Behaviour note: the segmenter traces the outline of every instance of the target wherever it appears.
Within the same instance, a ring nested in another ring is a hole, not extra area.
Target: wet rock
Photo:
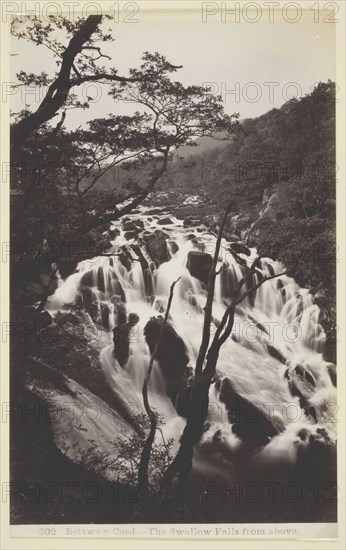
[[[162,214],[164,213],[164,209],[158,208],[153,208],[151,209],[146,211],[146,214],[149,215],[153,215]]]
[[[258,328],[263,332],[269,335],[269,333],[267,329],[251,315],[248,315],[249,318],[256,326]]]
[[[285,377],[288,381],[288,385],[291,395],[298,398],[301,407],[307,416],[316,417],[316,410],[312,411],[310,401],[313,396],[316,383],[313,375],[306,366],[300,365],[292,365],[285,373]]]
[[[171,249],[171,251],[173,255],[177,253],[175,252],[178,252],[179,248],[178,244],[174,241],[173,240],[169,242]]]
[[[78,293],[76,299],[76,304],[81,307],[89,314],[92,319],[96,319],[98,312],[98,306],[94,294],[92,290],[89,286],[85,286],[81,285]]]
[[[283,423],[278,417],[272,418],[263,410],[258,406],[252,403],[247,399],[239,394],[235,387],[229,378],[225,378],[216,385],[220,387],[220,400],[226,405],[229,420],[232,424],[232,430],[240,439],[249,444],[262,445],[268,443],[271,438],[283,431],[284,427]]]
[[[137,228],[136,224],[132,221],[126,221],[123,223],[123,227],[124,231],[137,231],[138,228]]]
[[[213,260],[210,254],[205,253],[200,251],[191,251],[188,253],[187,264],[187,268],[192,276],[196,278],[205,284],[209,283],[208,282],[209,275]]]
[[[256,274],[253,274],[249,276],[246,282],[246,286],[247,290],[250,290],[255,287],[255,285],[259,282],[258,278],[263,278],[263,276],[261,273],[257,272]],[[253,307],[255,302],[257,290],[253,290],[248,296],[248,300],[252,307]]]
[[[168,254],[166,239],[167,241],[168,235],[160,230],[155,230],[154,232],[148,235],[142,236],[145,243],[145,247],[148,254],[155,264],[157,268],[163,263],[169,260],[169,252]]]
[[[269,332],[267,330],[261,323],[257,322],[256,324],[257,328],[258,328],[263,332],[264,332],[269,335]]]
[[[132,260],[131,255],[127,249],[126,246],[122,246],[121,248],[121,252],[119,254],[119,259],[123,266],[129,271],[131,270],[132,266]]]
[[[100,306],[101,311],[100,312],[100,317],[101,325],[107,330],[109,330],[110,326],[109,325],[109,319],[110,309],[107,303],[101,303]]]
[[[120,235],[120,230],[113,226],[107,230],[107,235],[109,238],[109,239],[113,240],[118,236]]]
[[[135,328],[138,323],[139,319],[138,315],[134,313],[129,313],[129,321],[126,323],[118,325],[113,328],[113,332],[114,354],[117,360],[122,367],[124,367],[128,359],[129,355],[129,350],[131,334]]]
[[[84,286],[91,287],[95,286],[94,275],[93,271],[91,270],[89,271],[88,271],[81,277],[80,284]]]
[[[106,289],[105,276],[103,269],[104,268],[100,266],[97,271],[97,287],[101,292],[105,293]]]
[[[138,230],[133,230],[135,231],[126,231],[124,234],[125,239],[127,240],[136,239],[136,238],[138,235]]]
[[[241,242],[234,242],[230,244],[230,248],[235,252],[238,254],[244,254],[248,256],[252,255],[251,254],[251,252],[249,248]]]
[[[126,323],[127,317],[127,310],[126,305],[123,301],[122,303],[120,296],[115,296],[111,298],[111,302],[114,303],[114,307],[116,316],[116,324],[119,325]]]
[[[161,335],[157,353],[157,359],[166,384],[166,391],[175,406],[179,392],[180,394],[187,386],[187,381],[189,377],[190,373],[187,365],[189,360],[184,342],[172,326],[168,322],[165,326]],[[161,316],[149,320],[144,329],[144,334],[151,353],[153,353],[164,318]]]
[[[195,227],[199,225],[200,225],[201,221],[197,218],[192,216],[189,216],[184,219],[183,225],[185,228],[190,227]]]
[[[53,320],[53,318],[48,311],[42,311],[39,315],[37,321],[36,320],[36,325],[38,328],[38,330],[40,330],[44,329],[51,324],[52,324]]]
[[[137,228],[142,229],[144,228],[144,222],[140,219],[136,219],[134,222],[137,227]]]
[[[283,364],[286,364],[286,359],[282,353],[275,347],[270,344],[266,344],[267,349],[270,355],[279,361]]]
[[[328,363],[327,366],[327,370],[332,382],[335,387],[337,387],[337,378],[336,365],[332,364],[333,363]]]
[[[274,276],[275,274],[275,273],[274,269],[272,265],[268,263],[267,265],[269,272],[270,276]]]
[[[160,225],[166,225],[173,224],[173,222],[170,218],[166,217],[166,218],[161,219],[157,221],[157,224]]]
[[[196,235],[192,233],[191,233],[185,237],[189,240],[193,240],[196,239]]]

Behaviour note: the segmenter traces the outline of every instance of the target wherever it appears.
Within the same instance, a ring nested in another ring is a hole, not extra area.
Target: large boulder
[[[120,235],[120,230],[114,226],[112,225],[108,230],[106,234],[106,238],[107,237],[111,240],[113,240],[118,236]]]
[[[121,250],[119,253],[119,259],[122,264],[127,270],[128,271],[130,271],[132,267],[132,258],[130,253],[125,245],[124,244],[121,248]]]
[[[131,313],[129,315],[129,321],[113,328],[113,332],[114,354],[117,360],[122,367],[124,367],[127,361],[129,356],[130,340],[131,333],[138,322],[139,318],[137,314]]]
[[[198,218],[194,216],[186,216],[183,223],[183,227],[187,228],[190,227],[195,227],[201,224],[201,220]]]
[[[136,239],[136,238],[138,235],[138,231],[136,230],[132,231],[126,231],[124,234],[125,239],[127,240]]]
[[[162,331],[156,357],[165,381],[166,387],[166,391],[175,406],[178,397],[181,392],[185,391],[187,386],[187,381],[190,375],[190,371],[187,367],[189,360],[184,342],[168,321]],[[162,316],[150,318],[144,329],[144,334],[151,353],[153,353],[164,320]]]
[[[175,252],[178,252],[179,248],[178,244],[173,240],[170,240],[169,243],[171,251],[171,252],[173,255],[177,253]]]
[[[219,398],[226,406],[229,421],[232,423],[232,431],[242,440],[246,443],[252,445],[262,445],[268,443],[270,439],[284,430],[284,425],[282,420],[277,417],[270,417],[264,410],[241,395],[228,377],[217,381],[216,386],[220,391]]]
[[[188,253],[187,264],[187,268],[192,276],[198,279],[205,284],[207,284],[213,260],[210,254],[200,251],[191,251]]]
[[[300,406],[304,411],[304,413],[311,421],[318,422],[318,411],[314,405],[313,400],[316,384],[315,378],[312,372],[306,365],[300,364],[296,364],[290,366],[285,372],[285,377],[288,381],[288,387],[292,396],[298,398]]]
[[[148,254],[155,264],[157,268],[163,263],[169,260],[169,255],[166,242],[168,235],[160,230],[155,230],[154,232],[148,235],[144,235],[143,239],[145,243],[145,247]]]
[[[92,319],[96,319],[98,312],[98,307],[93,290],[89,286],[85,286],[81,284],[78,292],[76,298],[76,302],[77,306],[81,307],[89,314]]]
[[[126,221],[123,223],[123,227],[124,231],[136,231],[138,229],[136,225],[133,221]]]
[[[164,225],[173,224],[173,221],[168,217],[164,217],[166,218],[161,219],[160,218],[157,222],[158,225]]]

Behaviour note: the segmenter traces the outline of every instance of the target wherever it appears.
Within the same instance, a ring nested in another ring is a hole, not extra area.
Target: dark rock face
[[[128,240],[135,239],[138,235],[138,231],[136,230],[132,231],[126,231],[124,234],[125,239]]]
[[[327,366],[328,373],[334,386],[337,387],[337,376],[336,367],[334,364],[330,363]]]
[[[164,213],[164,209],[158,208],[153,208],[151,209],[146,211],[146,214],[149,215],[153,215],[162,214]]]
[[[127,246],[123,246],[121,247],[121,251],[119,254],[119,259],[123,266],[129,271],[131,270],[132,265],[132,261],[131,256],[129,252],[126,247]]]
[[[139,321],[139,317],[135,314],[130,314],[128,322],[117,326],[113,328],[113,332],[114,354],[117,360],[122,367],[124,367],[128,359],[129,355],[130,340],[131,332]]]
[[[168,235],[160,230],[155,230],[152,234],[144,236],[143,239],[145,243],[146,250],[150,257],[153,261],[157,268],[163,263],[169,260],[169,252],[168,254],[166,239],[167,241]]]
[[[53,319],[49,312],[44,310],[39,315],[37,321],[37,326],[39,330],[45,329],[45,328],[53,322]]]
[[[151,278],[150,270],[148,262],[144,256],[141,249],[139,245],[135,244],[131,244],[133,250],[137,256],[142,268],[145,287],[146,295],[148,296],[152,295],[153,291],[152,276]]]
[[[116,316],[117,325],[121,325],[125,323],[126,323],[127,315],[127,311],[125,303],[121,301],[120,301],[118,296],[115,296],[111,298],[111,300],[114,305]]]
[[[199,225],[200,225],[201,222],[200,219],[196,218],[193,216],[187,216],[184,220],[183,225],[185,228],[190,227],[195,227]]]
[[[132,221],[126,221],[123,223],[123,227],[124,231],[136,231],[137,229],[137,228],[136,224]]]
[[[167,323],[162,332],[157,353],[157,359],[166,384],[166,391],[175,406],[178,396],[187,388],[187,381],[190,375],[190,371],[187,367],[189,360],[183,340],[179,336],[171,325]],[[144,331],[145,337],[151,353],[153,353],[164,318],[160,317],[150,319],[146,325]]]
[[[93,287],[94,285],[94,280],[93,271],[91,270],[89,271],[88,271],[81,277],[80,284],[89,287]]]
[[[212,263],[213,259],[209,254],[199,251],[190,251],[188,254],[187,264],[187,268],[192,276],[198,279],[205,284],[207,284]]]
[[[110,228],[107,233],[107,236],[110,238],[108,239],[114,240],[118,235],[119,237],[120,233],[119,229],[115,228]]]
[[[76,304],[82,307],[89,314],[92,319],[96,319],[98,312],[98,307],[94,297],[93,292],[89,286],[80,285],[79,292],[76,298]]]
[[[158,225],[164,225],[173,224],[173,222],[169,217],[165,217],[167,218],[164,218],[160,220],[157,221]]]
[[[176,253],[179,249],[179,247],[175,241],[170,241],[170,245],[172,254],[176,254]]]
[[[244,254],[248,256],[252,255],[248,247],[241,242],[234,242],[230,244],[230,247],[235,253],[240,254]]]
[[[257,406],[239,394],[229,378],[225,378],[217,382],[217,385],[220,389],[220,400],[226,405],[229,420],[233,425],[232,430],[240,439],[249,444],[262,445],[267,443],[271,438],[283,431],[284,427],[278,418],[271,418],[262,410]]]
[[[286,359],[280,351],[275,347],[269,344],[267,344],[267,348],[270,355],[279,361],[284,364],[286,364]]]
[[[103,303],[101,304],[100,319],[100,324],[107,330],[109,330],[110,326],[109,325],[109,317],[110,309],[108,305],[109,304]]]
[[[314,389],[316,385],[315,379],[313,375],[306,366],[300,365],[296,365],[287,369],[285,373],[285,377],[288,381],[288,385],[291,395],[298,398],[300,406],[304,411],[305,415],[316,422],[318,421],[315,407],[311,403],[314,393]]]

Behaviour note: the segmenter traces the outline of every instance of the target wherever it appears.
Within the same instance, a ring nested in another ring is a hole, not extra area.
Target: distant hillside
[[[204,142],[202,152],[195,148],[197,154],[190,154],[172,164],[162,183],[166,187],[207,192],[222,210],[227,203],[232,202],[234,212],[240,214],[238,229],[242,230],[243,239],[249,244],[257,247],[259,252],[284,262],[301,285],[310,288],[321,308],[325,330],[332,341],[335,337],[335,257],[336,253],[335,234],[335,84],[329,81],[317,85],[313,92],[299,100],[293,99],[284,104],[280,109],[274,109],[255,119],[247,119],[242,122],[242,133],[232,143],[216,145],[212,142]]]

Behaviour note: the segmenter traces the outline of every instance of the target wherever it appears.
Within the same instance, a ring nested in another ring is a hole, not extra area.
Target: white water
[[[267,463],[281,459],[293,464],[300,448],[309,444],[297,435],[304,428],[317,437],[319,428],[326,428],[331,439],[335,441],[335,423],[328,404],[336,402],[336,394],[322,356],[325,335],[318,322],[319,310],[308,291],[299,287],[292,278],[282,275],[280,289],[276,279],[264,283],[257,292],[253,304],[248,297],[237,309],[233,331],[234,339],[230,338],[222,348],[217,368],[217,375],[231,379],[239,393],[267,413],[284,428],[282,433],[272,438],[268,444],[258,450],[258,456]],[[108,384],[132,412],[144,412],[141,393],[144,378],[150,357],[143,330],[148,320],[165,309],[172,281],[182,277],[176,286],[170,313],[170,322],[185,344],[190,366],[194,367],[201,339],[206,294],[202,284],[190,274],[186,266],[189,251],[202,249],[212,255],[216,240],[204,227],[184,229],[182,222],[171,216],[172,224],[165,226],[157,225],[157,221],[164,216],[146,215],[146,208],[140,207],[141,214],[129,215],[130,220],[142,219],[145,230],[161,229],[171,235],[167,244],[171,259],[151,272],[154,301],[146,295],[144,278],[140,262],[134,260],[130,272],[122,265],[117,254],[121,245],[127,244],[133,258],[137,257],[130,245],[138,241],[125,239],[120,222],[114,225],[121,231],[113,243],[113,255],[100,257],[80,262],[75,273],[62,283],[51,300],[48,307],[52,314],[78,297],[82,278],[88,273],[92,296],[101,318],[101,310],[106,304],[109,308],[108,321],[110,329],[117,324],[116,303],[121,300],[119,282],[125,294],[127,313],[136,312],[140,319],[132,334],[129,360],[123,369],[114,359],[111,329],[102,335],[105,343],[99,358]],[[102,416],[92,421],[80,415],[80,421],[87,431],[79,430],[70,422],[59,444],[73,460],[83,460],[84,454],[97,452],[90,446],[90,438],[97,442],[99,458],[110,452],[107,446],[116,433],[133,433],[133,427],[126,417],[111,412],[101,404]],[[199,446],[200,457],[198,467],[207,469],[214,433],[219,430],[226,460],[237,460],[237,453],[242,444],[240,440],[233,432],[227,417],[225,405],[219,400],[218,390],[213,384],[210,390],[209,420],[210,424]],[[186,420],[179,416],[165,393],[163,380],[159,366],[155,364],[150,386],[150,403],[165,418],[164,437],[174,437],[176,447]],[[224,264],[224,273],[217,280],[213,310],[214,320],[220,320],[227,304],[226,283],[231,286],[242,277],[242,269],[228,250],[228,243],[223,239],[219,260]],[[317,421],[305,415],[300,406],[298,398],[291,395],[285,373],[287,369],[299,390],[315,406]],[[72,401],[81,410],[94,398],[81,388]],[[284,266],[269,259],[262,260],[262,273],[269,274],[272,269],[276,273],[284,271]],[[269,354],[266,344],[271,344],[286,357],[286,366]],[[314,378],[314,386],[294,370],[298,364]],[[250,264],[257,253],[252,249],[250,257],[240,255]],[[197,236],[197,243],[186,238],[191,232]],[[268,334],[256,327],[255,323],[259,323],[267,329]],[[172,241],[178,245],[179,250],[173,255]],[[112,473],[106,470],[105,475],[112,478]],[[143,246],[142,253],[149,259]]]

